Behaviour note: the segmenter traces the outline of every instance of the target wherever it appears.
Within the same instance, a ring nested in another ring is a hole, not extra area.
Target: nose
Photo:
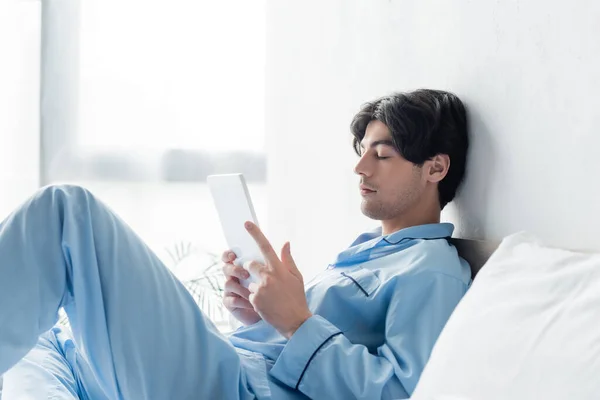
[[[365,156],[367,154],[363,154],[357,163],[354,168],[354,172],[358,175],[366,176],[370,176],[370,170],[367,165],[368,163]]]

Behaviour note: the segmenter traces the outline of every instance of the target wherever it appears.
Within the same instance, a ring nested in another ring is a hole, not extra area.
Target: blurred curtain
[[[178,0],[43,0],[42,97],[41,101],[42,183],[69,182],[85,185],[106,201],[141,235],[160,256],[167,257],[164,249],[180,241],[194,243],[207,251],[216,252],[225,248],[220,228],[205,182],[206,176],[213,173],[243,172],[248,180],[258,214],[266,212],[266,161],[264,144],[265,1],[232,0],[227,2]]]
[[[39,159],[39,97],[41,4],[37,1],[15,0],[0,1],[0,209],[0,220],[4,218],[12,209],[20,203],[38,187],[40,166]]]
[[[221,308],[221,278],[216,256],[226,248],[219,221],[205,181],[208,174],[242,172],[246,176],[259,220],[266,221],[266,166],[264,146],[265,36],[265,1],[232,0],[227,2],[195,0],[42,0],[41,129],[40,179],[42,184],[71,183],[83,185],[97,195],[121,216],[188,287],[202,309],[223,329],[229,329],[227,315]]]

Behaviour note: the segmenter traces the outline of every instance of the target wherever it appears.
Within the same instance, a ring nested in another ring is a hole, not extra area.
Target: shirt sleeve
[[[371,350],[364,345],[351,343],[343,333],[323,317],[315,315],[308,319],[294,334],[287,343],[270,372],[271,376],[312,398],[335,399],[395,399],[408,398],[413,392],[438,336],[453,310],[467,290],[466,285],[458,279],[435,272],[422,272],[410,277],[403,277],[394,282],[385,321],[385,339],[380,346]]]

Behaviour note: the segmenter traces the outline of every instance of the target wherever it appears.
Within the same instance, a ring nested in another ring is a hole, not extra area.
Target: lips
[[[359,186],[361,194],[367,194],[374,193],[377,192],[373,189],[369,187],[364,185],[361,185]]]

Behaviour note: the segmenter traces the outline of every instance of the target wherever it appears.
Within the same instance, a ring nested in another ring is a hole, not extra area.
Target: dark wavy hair
[[[439,154],[446,154],[450,159],[450,165],[447,175],[438,185],[439,201],[442,209],[455,197],[457,190],[464,178],[469,143],[466,110],[460,99],[452,93],[438,90],[422,89],[404,93],[395,93],[365,104],[352,120],[351,129],[353,136],[353,147],[357,154],[361,155],[360,143],[364,137],[367,125],[374,119],[384,123],[390,130],[395,147],[405,159],[419,166],[428,160]]]

